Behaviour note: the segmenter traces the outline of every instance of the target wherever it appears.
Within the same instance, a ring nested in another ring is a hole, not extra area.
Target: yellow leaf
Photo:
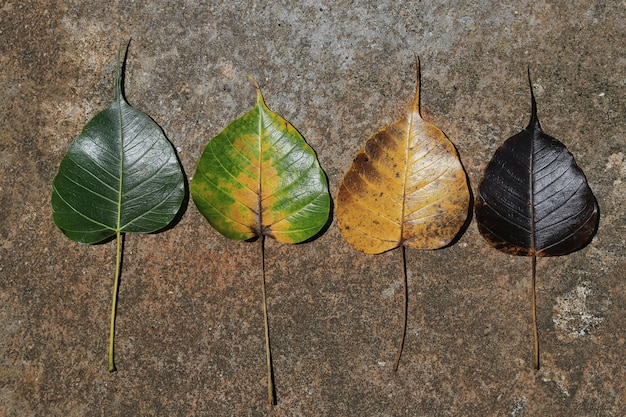
[[[466,175],[455,148],[442,131],[432,124],[422,119],[419,106],[420,76],[418,61],[417,71],[416,94],[405,115],[395,122],[386,126],[369,138],[342,180],[337,197],[336,215],[342,235],[355,249],[370,254],[377,254],[402,246],[417,249],[435,249],[448,245],[458,233],[468,217],[469,193]]]

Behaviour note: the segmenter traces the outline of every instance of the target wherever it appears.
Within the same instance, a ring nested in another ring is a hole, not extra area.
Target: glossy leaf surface
[[[342,235],[356,249],[369,254],[381,253],[403,245],[415,249],[435,249],[448,245],[458,233],[468,216],[469,192],[466,175],[455,148],[442,131],[421,117],[419,98],[420,82],[418,69],[416,94],[405,115],[395,122],[386,126],[369,138],[341,182],[337,197],[336,215]]]
[[[266,106],[260,90],[257,85],[257,103],[255,107],[225,128],[222,132],[208,143],[198,163],[191,185],[191,193],[196,206],[214,228],[226,237],[236,240],[247,240],[255,237],[269,236],[282,243],[297,243],[313,237],[325,224],[329,218],[330,202],[327,181],[314,152],[292,125]]]
[[[120,47],[118,59],[114,102],[88,122],[81,133],[70,145],[53,182],[51,204],[54,223],[71,239],[83,243],[96,243],[116,236],[116,264],[110,323],[109,371],[115,371],[114,356],[114,344],[117,298],[121,272],[122,248],[122,233],[150,233],[166,227],[176,216],[184,198],[184,177],[173,148],[158,125],[148,116],[130,106],[122,94],[122,60]]]
[[[510,254],[532,256],[551,256],[571,253],[586,245],[594,233],[598,220],[598,205],[584,174],[577,165],[572,155],[561,142],[543,132],[537,117],[536,104],[531,85],[532,108],[530,121],[526,129],[510,138],[499,148],[485,170],[484,178],[479,186],[475,209],[479,231],[493,247]]]
[[[122,95],[121,75],[118,71],[114,102],[88,122],[79,136],[71,143],[54,179],[51,204],[54,222],[70,239],[84,243],[97,243],[113,236],[118,232],[150,233],[166,227],[174,218],[181,206],[184,196],[184,181],[182,171],[172,146],[158,125],[148,116],[130,106]]]

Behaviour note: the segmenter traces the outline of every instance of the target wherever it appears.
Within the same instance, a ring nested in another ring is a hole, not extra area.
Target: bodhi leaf
[[[478,229],[487,242],[499,250],[509,254],[532,257],[532,304],[535,341],[535,368],[539,368],[538,334],[536,322],[535,285],[536,257],[563,255],[576,251],[586,245],[591,239],[596,229],[599,218],[598,205],[584,174],[577,165],[572,155],[561,142],[543,132],[537,117],[537,110],[529,72],[528,76],[531,95],[531,119],[526,129],[506,140],[488,164],[482,181],[479,186],[475,206]]]
[[[148,116],[130,106],[125,100],[122,90],[122,63],[120,47],[115,85],[115,97],[113,103],[88,122],[81,133],[70,145],[53,181],[51,202],[52,214],[55,224],[72,240],[83,243],[98,243],[115,236],[117,240],[117,258],[112,310],[109,361],[109,370],[114,371],[113,348],[115,312],[121,262],[121,233],[150,233],[166,227],[174,219],[180,208],[185,194],[183,174],[173,148],[158,125]]]
[[[419,106],[419,94],[420,84],[418,63],[416,94],[405,115],[397,121],[385,127],[369,138],[342,180],[337,197],[336,215],[342,235],[357,250],[370,254],[377,254],[402,246],[417,249],[436,249],[448,245],[458,233],[468,216],[469,192],[466,176],[454,146],[440,129],[421,118]]]
[[[268,403],[274,406],[275,400],[265,293],[264,260],[263,247],[265,235],[284,243],[298,243],[314,237],[328,221],[330,209],[330,198],[326,179],[313,150],[293,126],[265,105],[259,86],[255,82],[257,93],[257,102],[254,108],[233,122],[208,143],[199,161],[190,187],[193,200],[199,210],[213,227],[226,237],[236,240],[250,240],[258,237],[260,243],[263,305],[265,329],[268,393]]]
[[[226,237],[236,240],[248,240],[256,237],[269,236],[283,243],[298,243],[313,237],[326,223],[329,216],[330,200],[326,178],[312,150],[293,126],[266,106],[260,90],[257,85],[257,106],[232,123],[217,136],[208,143],[199,161],[191,185],[191,193],[196,206],[214,228]]]
[[[336,215],[341,233],[354,248],[367,254],[378,254],[401,246],[404,264],[404,248],[423,249],[436,249],[448,245],[457,235],[468,217],[470,195],[466,175],[454,146],[440,129],[423,119],[420,114],[420,74],[418,60],[415,97],[404,116],[395,122],[386,126],[369,138],[341,182],[337,197]],[[394,368],[397,368],[403,342],[403,337]],[[405,276],[405,308],[406,304],[406,280]],[[405,319],[403,336],[406,328]]]

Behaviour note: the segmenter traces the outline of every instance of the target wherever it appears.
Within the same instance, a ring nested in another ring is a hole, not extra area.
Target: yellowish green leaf
[[[330,210],[330,198],[326,179],[313,150],[292,125],[265,105],[260,89],[257,86],[257,103],[255,107],[225,128],[222,132],[208,143],[199,161],[191,185],[191,194],[197,207],[213,227],[229,239],[246,240],[262,236],[269,236],[283,243],[299,243],[314,236],[327,222]]]
[[[327,181],[314,152],[297,130],[288,122],[265,105],[260,89],[257,84],[257,102],[254,108],[230,124],[217,136],[208,143],[198,163],[191,185],[191,194],[198,209],[213,227],[226,237],[236,240],[250,240],[258,237],[261,263],[263,307],[265,330],[268,400],[270,406],[275,405],[275,395],[270,344],[265,285],[264,258],[264,239],[267,235],[282,243],[300,243],[315,236],[327,222],[330,212],[330,198]]]

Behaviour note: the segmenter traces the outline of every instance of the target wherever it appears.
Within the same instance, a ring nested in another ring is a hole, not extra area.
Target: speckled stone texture
[[[0,9],[0,416],[626,416],[626,258],[624,251],[626,208],[626,4],[622,1],[352,1],[232,2],[183,1],[5,0]],[[409,280],[409,324],[404,354],[397,374],[391,371],[402,318],[401,254],[398,250],[375,256],[358,253],[343,240],[334,222],[317,241],[288,247],[269,240],[266,246],[268,300],[278,404],[272,412],[266,405],[264,341],[257,248],[254,244],[228,241],[210,228],[191,202],[176,227],[156,235],[127,235],[118,311],[116,373],[107,372],[108,322],[114,270],[114,242],[90,246],[70,242],[51,222],[50,184],[69,144],[89,119],[112,101],[116,53],[121,41],[132,37],[126,71],[126,96],[132,105],[153,117],[172,141],[189,178],[207,141],[255,104],[255,90],[245,74],[251,74],[260,82],[268,106],[295,125],[317,152],[334,196],[342,176],[366,138],[399,117],[414,95],[414,54],[422,59],[422,116],[442,128],[457,147],[474,191],[493,152],[505,139],[526,126],[531,108],[526,73],[530,66],[543,129],[566,144],[587,176],[601,208],[600,226],[590,246],[570,256],[538,260],[538,310],[543,368],[533,371],[530,302],[530,260],[500,253],[483,242],[473,221],[455,245],[438,251],[406,251]]]

